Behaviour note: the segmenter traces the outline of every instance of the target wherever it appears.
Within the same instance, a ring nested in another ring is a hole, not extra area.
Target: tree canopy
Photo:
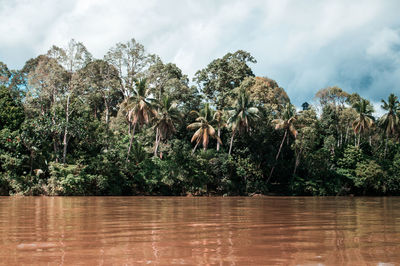
[[[103,58],[95,58],[81,42],[72,40],[64,47],[51,46],[47,53],[28,60],[22,69],[12,70],[0,61],[0,194],[5,195],[231,195],[273,194],[288,195],[400,195],[400,105],[397,95],[382,96],[382,107],[386,112],[380,117],[374,117],[372,102],[360,95],[335,86],[323,88],[316,93],[316,105],[309,98],[302,101],[311,103],[298,108],[291,103],[288,93],[273,79],[255,76],[251,67],[257,60],[249,53],[242,50],[234,51],[212,61],[204,68],[197,71],[191,84],[187,75],[174,63],[162,61],[159,56],[148,53],[143,45],[133,39],[126,42],[119,42],[110,48]]]

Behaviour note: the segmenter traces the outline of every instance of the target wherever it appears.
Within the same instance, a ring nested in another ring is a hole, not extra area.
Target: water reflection
[[[282,197],[260,198],[173,198],[151,197],[34,197],[12,198],[0,198],[0,262],[9,265],[37,264],[56,265],[130,265],[143,264],[164,265],[177,264],[206,265],[357,265],[395,264],[400,263],[400,207],[400,198],[288,198]]]

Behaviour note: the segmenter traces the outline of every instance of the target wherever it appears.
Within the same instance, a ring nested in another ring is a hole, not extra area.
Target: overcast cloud
[[[400,93],[400,20],[398,16],[400,9],[400,1],[359,0],[345,1],[300,1],[282,0],[278,1],[206,0],[149,0],[145,1],[101,0],[70,0],[66,1],[44,0],[0,0],[0,59],[13,69],[21,68],[25,61],[47,51],[51,45],[65,46],[71,38],[83,42],[95,57],[102,58],[106,51],[116,43],[134,38],[145,46],[148,52],[160,55],[163,61],[176,63],[190,78],[197,70],[206,66],[210,61],[227,53],[242,49],[251,53],[259,62],[253,66],[254,74],[272,78],[285,88],[294,103],[299,105],[304,101],[310,101],[318,89],[337,85],[350,92],[357,92],[377,103],[391,92]]]

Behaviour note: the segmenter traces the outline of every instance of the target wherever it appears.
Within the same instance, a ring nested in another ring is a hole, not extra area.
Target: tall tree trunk
[[[286,128],[284,135],[284,136],[281,142],[278,152],[276,156],[276,160],[275,163],[270,172],[270,174],[268,178],[266,183],[268,184],[268,183],[271,178],[275,168],[277,160],[278,160],[283,144],[287,136],[287,131],[288,131]]]
[[[292,176],[294,176],[299,165],[302,152],[303,152],[303,142],[304,136],[302,133],[301,141],[301,145],[299,151],[296,156],[294,169],[293,172]]]
[[[288,131],[286,128],[284,135],[284,136],[281,142],[278,152],[276,156],[276,159],[277,161],[281,152],[281,150],[283,146],[283,144],[287,136],[287,131]]]
[[[192,152],[192,154],[194,154],[197,147],[200,142],[201,141],[196,141],[196,144]]]
[[[32,174],[33,168],[33,161],[34,151],[32,150],[30,150],[30,174]]]
[[[339,138],[340,134],[339,124],[336,125],[337,134],[338,138],[337,139],[337,146],[339,149],[340,145],[340,136]]]
[[[63,164],[67,163],[66,162],[67,147],[68,143],[68,134],[69,116],[70,115],[69,113],[70,95],[67,96],[66,114],[66,122],[63,139],[63,146],[64,144],[63,151]]]
[[[159,130],[157,127],[156,132],[156,137],[154,151],[154,155],[156,158],[158,149],[160,138]]]
[[[59,138],[56,133],[53,133],[53,146],[55,158],[55,162],[58,163],[58,151],[57,142],[57,138]],[[53,127],[55,128],[56,124],[55,120],[56,114],[55,108],[53,111],[52,122]]]
[[[127,163],[130,154],[133,141],[135,132],[136,124],[136,122],[133,126],[132,132],[129,145],[127,154],[126,161]]]
[[[57,136],[53,136],[53,146],[55,157],[55,162],[57,163],[59,162],[58,157],[58,153],[57,140]]]
[[[387,149],[388,145],[388,142],[389,134],[386,134],[385,148],[384,151],[384,158],[386,158]]]
[[[105,106],[105,117],[106,115],[105,119],[106,125],[108,128],[109,120],[109,108],[107,100],[106,99],[104,100]]]
[[[341,132],[340,135],[340,146],[339,147],[343,146],[343,132]]]
[[[295,164],[292,176],[294,176],[295,175],[300,162],[300,154],[297,156],[296,157]]]
[[[68,132],[68,128],[66,124],[63,138],[63,164],[67,163],[66,162],[67,147],[68,143],[67,138]]]
[[[219,126],[218,128],[217,135],[219,139],[220,137],[221,130]],[[217,151],[221,150],[220,149],[220,144],[218,140],[217,141]]]
[[[266,182],[266,184],[268,184],[271,178],[275,168],[276,164],[277,163],[275,163],[272,168],[270,172],[269,176]]]
[[[157,146],[157,153],[158,151],[159,146],[160,148],[161,138],[161,134],[159,134]],[[159,158],[162,159],[162,151],[160,151],[160,155]]]
[[[233,142],[234,137],[235,133],[236,130],[235,129],[232,133],[231,140],[230,139],[230,143],[229,154],[228,152],[229,156],[231,153]]]

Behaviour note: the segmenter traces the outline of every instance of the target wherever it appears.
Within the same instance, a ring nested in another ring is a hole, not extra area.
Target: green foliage
[[[376,119],[372,116],[373,110],[374,112],[373,107],[368,100],[362,99],[360,99],[360,100],[353,103],[353,107],[356,111],[358,114],[358,116],[352,125],[353,125],[354,132],[359,135],[358,146],[360,146],[360,139],[362,135],[367,133],[374,125],[374,120]]]
[[[9,82],[11,76],[11,72],[8,68],[7,65],[0,61],[0,86],[7,86]]]
[[[253,193],[265,193],[267,190],[265,182],[263,176],[262,170],[253,163],[251,161],[249,158],[239,158],[234,162],[234,166],[236,170],[236,175],[243,185],[240,192],[246,195]]]
[[[25,116],[23,108],[21,103],[14,99],[9,89],[2,85],[0,85],[0,130],[4,128],[8,128],[11,130],[17,130],[20,126],[23,121]]]
[[[380,121],[380,125],[383,129],[387,136],[392,135],[394,135],[399,132],[400,128],[400,104],[397,97],[394,94],[390,94],[388,98],[388,103],[384,100],[382,100],[382,104],[383,102],[382,108],[388,112],[381,117]]]
[[[241,82],[247,77],[254,75],[251,69],[247,64],[250,63],[256,63],[256,60],[247,52],[239,50],[234,53],[228,53],[223,57],[213,61],[204,69],[198,71],[194,79],[201,87],[202,91],[207,97],[209,99],[213,101],[218,109],[225,109],[227,98],[233,89],[240,86]]]
[[[355,169],[358,163],[362,162],[364,158],[362,151],[359,147],[354,146],[350,145],[344,150],[343,157],[338,160],[337,164],[339,168],[348,169]]]
[[[84,195],[84,187],[85,181],[82,176],[81,173],[84,168],[82,165],[73,165],[54,163],[50,163],[49,170],[49,176],[48,187],[50,195]]]
[[[373,160],[368,159],[364,161],[357,163],[355,171],[354,185],[358,188],[362,188],[365,191],[371,188],[374,192],[378,192],[386,193],[386,186],[384,186],[384,178],[386,175],[380,166]]]
[[[236,88],[235,91],[238,89],[245,89],[249,93],[251,97],[258,107],[274,111],[275,112],[281,111],[281,107],[290,102],[290,100],[287,94],[283,88],[279,87],[276,81],[265,77],[246,77],[240,85],[240,87]]]
[[[387,192],[393,195],[399,195],[400,193],[400,151],[399,151],[393,156],[393,160],[388,163],[387,171],[388,171],[384,177],[384,183],[383,187],[385,188]]]
[[[175,64],[162,62],[158,56],[146,53],[143,45],[132,39],[125,43],[118,43],[108,51],[103,60],[93,58],[82,43],[73,40],[64,48],[53,46],[48,53],[29,60],[21,70],[9,70],[5,64],[0,63],[0,195],[246,195],[271,193],[285,195],[400,195],[400,162],[399,103],[396,95],[391,94],[382,106],[387,112],[379,121],[380,128],[375,126],[371,103],[357,94],[350,94],[337,87],[324,88],[315,94],[320,106],[313,106],[300,112],[292,105],[286,92],[272,79],[254,76],[249,64],[257,62],[249,53],[239,50],[214,60],[205,68],[197,72],[194,79],[198,86],[189,86],[189,79]],[[194,153],[199,144],[204,148]]]

